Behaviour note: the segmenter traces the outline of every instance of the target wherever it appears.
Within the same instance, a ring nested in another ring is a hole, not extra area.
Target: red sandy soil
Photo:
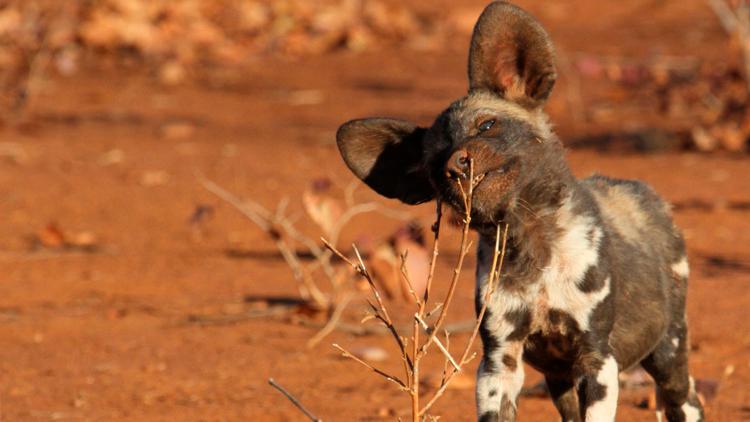
[[[329,343],[351,346],[375,345],[387,349],[392,359],[380,365],[392,373],[401,369],[388,337],[357,337],[337,331],[310,351],[304,344],[316,331],[287,321],[256,319],[235,324],[202,326],[185,322],[188,315],[243,312],[247,296],[294,296],[298,293],[289,271],[266,236],[233,209],[200,187],[195,175],[200,172],[230,190],[272,207],[283,197],[290,197],[292,212],[302,212],[298,197],[313,177],[329,177],[342,187],[352,180],[334,146],[334,131],[343,120],[369,115],[395,115],[424,124],[465,90],[466,33],[439,52],[378,51],[361,54],[340,53],[293,62],[267,58],[242,71],[215,71],[203,84],[165,89],[140,71],[91,69],[72,78],[48,80],[30,108],[31,123],[0,130],[0,141],[17,149],[0,164],[0,420],[252,420],[275,421],[304,420],[266,381],[273,376],[325,420],[391,420],[408,412],[408,401],[396,388],[336,354]],[[749,157],[676,152],[650,155],[610,154],[575,150],[568,154],[573,169],[579,177],[595,172],[647,181],[671,201],[684,204],[702,201],[714,206],[677,208],[676,220],[686,233],[692,267],[688,312],[691,330],[691,368],[695,378],[719,381],[719,392],[707,405],[708,421],[750,420],[750,335],[746,313],[750,306],[750,210],[726,205],[750,201]],[[561,50],[640,57],[656,54],[692,55],[719,61],[725,53],[724,35],[703,1],[645,1],[623,2],[584,0],[575,2],[524,2],[549,28]],[[567,80],[563,77],[548,108],[564,139],[604,129],[617,130],[655,119],[649,109],[598,124],[573,124],[565,99]],[[29,238],[53,221],[66,233],[92,232],[99,248],[96,254],[30,249]],[[473,420],[475,412],[472,388],[449,390],[433,411],[444,420]],[[450,320],[469,319],[473,312],[473,258],[468,260]],[[635,390],[621,394],[618,421],[651,420],[653,412],[637,407],[649,390]],[[520,403],[520,421],[557,420],[549,399],[523,398]],[[345,245],[360,233],[390,230],[397,223],[378,214],[356,219],[340,244]],[[439,263],[438,290],[443,289],[458,246],[456,230],[450,229],[442,244],[445,259]],[[214,214],[197,227],[187,222],[199,204],[214,207]],[[360,188],[357,199],[382,201],[392,208],[407,209]],[[408,209],[427,224],[432,220],[432,205]],[[350,308],[346,319],[358,320],[363,310],[360,302]],[[595,98],[603,87],[583,86],[584,98]],[[527,368],[527,385],[539,381],[539,375]],[[228,247],[247,251],[240,258],[226,253]],[[440,364],[435,355],[425,370],[435,372]],[[448,7],[450,2],[425,2],[424,7]],[[465,343],[467,335],[455,335],[453,345]],[[176,121],[189,129],[174,129]]]

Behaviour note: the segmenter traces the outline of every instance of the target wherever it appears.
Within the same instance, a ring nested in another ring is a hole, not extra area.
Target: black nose
[[[452,178],[464,178],[468,176],[470,159],[467,151],[463,149],[459,149],[454,152],[453,153],[448,160],[445,168],[447,177]]]

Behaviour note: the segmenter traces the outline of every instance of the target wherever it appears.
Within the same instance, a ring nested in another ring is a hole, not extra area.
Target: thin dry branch
[[[734,33],[735,30],[738,25],[738,21],[731,8],[726,3],[724,0],[707,0],[709,5],[712,9],[716,15],[725,31],[730,34]]]
[[[408,390],[408,388],[404,382],[398,378],[370,365],[370,364],[359,358],[354,355],[337,344],[333,343],[333,347],[337,349],[341,352],[343,356],[353,360],[359,363],[369,369],[375,373],[396,384],[403,390]]]
[[[743,62],[745,78],[749,91],[750,89],[750,6],[744,1],[740,1],[734,9],[723,0],[707,0],[709,5],[716,15],[725,31],[731,36],[736,36],[743,56]]]
[[[373,311],[375,312],[373,316],[382,322],[389,331],[396,342],[403,357],[406,373],[410,375],[413,368],[412,360],[406,351],[406,346],[393,323],[382,300],[381,296],[359,253],[358,249],[353,245],[358,260],[357,264],[339,251],[325,239],[321,238],[322,241],[329,250],[355,269],[367,282],[377,301],[377,306],[368,301]]]
[[[434,341],[439,350],[443,353],[446,359],[456,370],[460,371],[461,367],[460,366],[451,355],[447,347],[442,345],[442,343],[437,336]],[[429,334],[429,328],[427,324],[419,315],[420,314],[415,314],[415,318],[420,325],[421,325],[425,332]]]
[[[432,252],[430,261],[429,270],[424,293],[423,303],[426,305],[429,299],[432,281],[433,281],[436,262],[439,254],[439,239],[440,227],[442,219],[442,201],[438,198],[436,201],[436,220],[432,227],[432,230],[434,235]]]
[[[469,160],[469,176],[465,180],[468,184],[468,191],[461,180],[455,180],[462,195],[464,212],[463,227],[459,252],[445,299],[431,311],[427,312],[431,284],[434,278],[435,265],[438,254],[439,232],[442,212],[439,200],[436,211],[436,221],[433,226],[434,238],[433,249],[425,291],[422,299],[415,293],[405,265],[406,256],[402,256],[401,274],[414,299],[417,310],[412,321],[411,350],[407,351],[404,345],[409,342],[399,336],[377,289],[356,247],[353,247],[356,261],[344,255],[328,242],[324,240],[325,246],[355,269],[367,281],[377,302],[368,302],[374,314],[366,316],[363,321],[374,318],[379,320],[390,332],[399,345],[402,358],[405,363],[405,382],[385,373],[354,357],[337,345],[333,345],[350,357],[382,376],[396,383],[409,394],[411,400],[412,422],[419,422],[457,372],[461,371],[462,366],[469,361],[467,354],[475,337],[479,321],[473,321],[471,343],[467,345],[461,359],[457,361],[452,357],[449,350],[437,337],[443,326],[459,280],[465,257],[470,247],[469,233],[474,188],[483,176],[475,178],[473,161]],[[433,342],[443,355],[446,361],[441,389],[424,407],[420,409],[420,361],[427,353]],[[425,319],[434,312],[439,312],[435,324],[430,328]],[[423,329],[427,336],[424,342],[420,342],[420,333]],[[491,280],[496,276],[496,266],[491,267]],[[489,294],[493,289],[494,282],[490,281]],[[446,331],[446,343],[450,336]]]
[[[473,192],[475,184],[473,160],[469,160],[469,182],[468,195],[460,181],[456,182],[461,192],[464,204],[464,219],[458,259],[453,271],[453,274],[446,297],[437,320],[432,328],[428,338],[420,349],[419,353],[420,357],[427,353],[427,350],[442,326],[453,298],[458,282],[464,259],[469,250],[470,242],[468,241],[471,219],[471,215]]]
[[[276,382],[273,378],[269,378],[268,381],[269,384],[276,389],[295,405],[304,415],[314,422],[324,422],[308,410],[300,401],[284,388]]]
[[[507,243],[508,224],[505,224],[502,239],[502,246],[500,246],[500,225],[497,226],[496,238],[493,255],[493,259],[488,280],[483,299],[483,304],[478,315],[470,337],[459,360],[459,368],[454,368],[444,376],[440,386],[435,392],[432,397],[420,411],[420,415],[424,415],[442,395],[453,377],[456,373],[460,372],[461,368],[472,360],[474,355],[470,355],[471,349],[482,323],[487,308],[498,282],[504,261]]]
[[[330,305],[330,300],[319,288],[308,272],[304,270],[298,256],[286,241],[285,236],[300,241],[307,246],[316,258],[320,258],[323,254],[317,245],[295,230],[291,224],[283,215],[283,207],[279,207],[275,216],[260,205],[252,201],[243,201],[213,182],[200,175],[197,175],[199,181],[204,188],[226,202],[231,205],[267,234],[274,242],[277,248],[292,271],[295,279],[301,287],[300,291],[303,298],[312,300],[315,305],[321,309],[327,309]],[[328,264],[324,268],[329,268],[328,272],[333,276],[333,271]]]
[[[399,257],[401,262],[400,267],[400,272],[402,276],[402,279],[414,301],[417,306],[421,308],[421,301],[415,291],[410,278],[406,265],[406,261],[408,257],[408,250]]]

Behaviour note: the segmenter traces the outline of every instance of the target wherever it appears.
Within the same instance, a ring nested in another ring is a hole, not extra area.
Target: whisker
[[[518,198],[518,204],[524,209],[528,212],[534,217],[538,219],[539,219],[539,216],[531,209],[531,205],[528,202],[521,198]]]

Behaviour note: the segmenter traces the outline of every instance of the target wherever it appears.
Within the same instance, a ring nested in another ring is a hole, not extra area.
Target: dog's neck
[[[503,215],[500,233],[502,237],[504,225],[508,224],[508,231],[503,273],[510,282],[524,285],[534,281],[549,263],[554,250],[553,245],[569,228],[565,226],[573,214],[586,212],[590,213],[591,197],[570,172],[560,174],[557,178],[529,185],[514,199]],[[497,227],[484,227],[478,230],[481,237],[481,241],[489,245],[494,245],[497,232]]]

